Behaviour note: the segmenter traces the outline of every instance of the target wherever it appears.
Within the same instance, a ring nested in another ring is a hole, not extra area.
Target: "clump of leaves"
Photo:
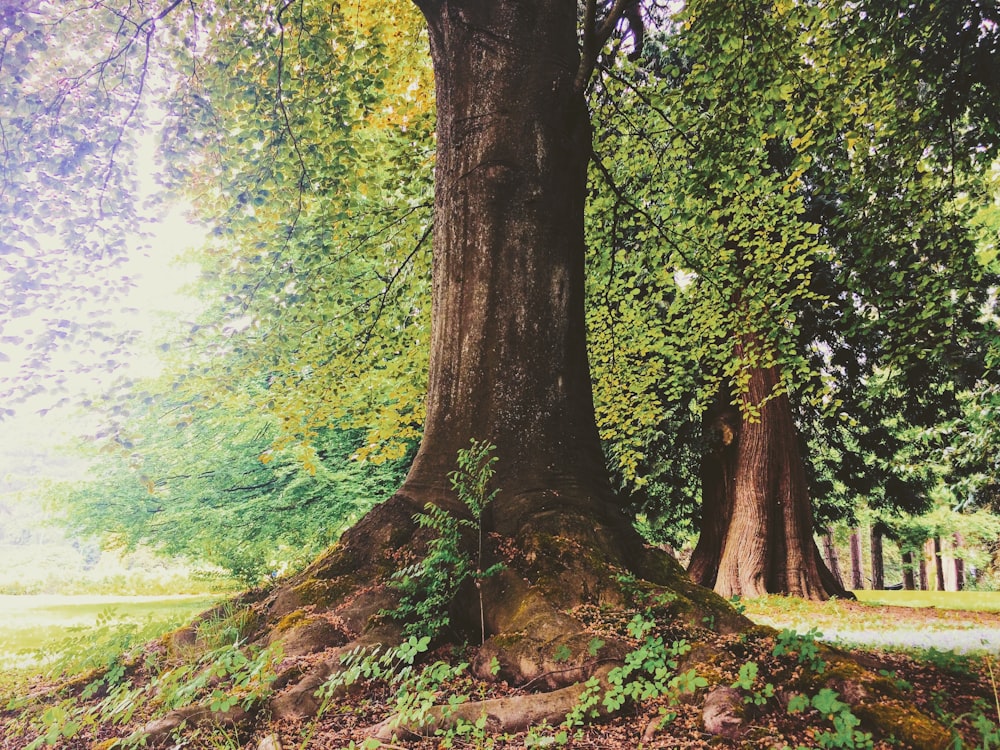
[[[788,705],[788,712],[792,714],[813,709],[833,724],[833,730],[820,733],[815,736],[816,748],[841,748],[847,750],[871,750],[873,746],[872,734],[859,731],[860,719],[851,712],[849,705],[839,700],[839,694],[832,689],[823,688],[815,696],[797,695],[792,697]],[[795,750],[807,750],[801,747]]]
[[[752,660],[741,665],[737,679],[731,686],[743,690],[748,693],[744,698],[744,703],[760,706],[764,705],[767,701],[775,695],[774,685],[770,681],[758,689],[756,686],[759,669],[758,664]]]
[[[679,659],[692,648],[684,639],[667,644],[662,636],[655,634],[655,621],[651,613],[635,615],[627,626],[628,633],[640,644],[627,654],[622,665],[611,670],[607,678],[608,686],[605,690],[596,676],[589,679],[576,707],[567,716],[560,730],[552,738],[557,744],[565,744],[569,738],[569,731],[582,726],[586,721],[599,715],[601,706],[610,713],[616,712],[629,701],[641,702],[662,696],[671,696],[670,706],[675,706],[681,695],[694,692],[708,684],[706,679],[698,675],[694,669],[677,674]],[[666,708],[661,711],[661,724],[666,724],[677,716]],[[591,655],[595,655],[603,643],[597,639],[587,647]]]
[[[940,669],[953,674],[966,676],[975,674],[977,670],[978,658],[973,655],[965,654],[950,650],[942,650],[932,646],[924,650],[918,650],[915,655],[919,659],[927,662]]]
[[[825,672],[826,664],[819,654],[819,646],[816,639],[821,635],[815,627],[803,634],[799,634],[796,630],[784,629],[777,635],[773,652],[773,656],[781,656],[787,654],[796,654],[798,658],[798,663],[807,665],[813,671],[818,674]]]
[[[468,670],[468,662],[461,662],[453,666],[439,659],[418,669],[415,662],[428,651],[431,637],[412,635],[396,647],[384,649],[379,646],[366,649],[358,647],[341,658],[343,669],[333,675],[320,689],[318,694],[322,701],[319,716],[326,711],[341,689],[360,682],[383,682],[397,689],[394,696],[394,727],[426,725],[430,710],[438,704],[442,686],[459,678]],[[474,722],[461,721],[444,729],[436,729],[434,734],[439,737],[441,747],[450,747],[456,738],[481,740],[477,747],[488,745],[486,716]],[[448,710],[468,700],[468,695],[452,694],[443,714],[447,718]],[[364,750],[386,746],[371,738],[360,745],[352,743],[349,747]],[[307,744],[318,724],[314,723],[302,747]]]

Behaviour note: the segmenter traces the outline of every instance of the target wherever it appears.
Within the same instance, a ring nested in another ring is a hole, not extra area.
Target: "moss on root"
[[[950,732],[942,725],[910,706],[893,701],[861,704],[854,707],[853,712],[862,721],[862,725],[876,732],[882,737],[893,738],[900,746],[914,750],[944,750],[953,746],[953,739]]]

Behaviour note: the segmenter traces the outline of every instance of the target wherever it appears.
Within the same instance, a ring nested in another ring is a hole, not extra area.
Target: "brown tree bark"
[[[708,588],[715,588],[723,544],[732,514],[732,510],[741,418],[738,407],[733,404],[729,386],[723,386],[712,405],[705,413],[702,423],[703,438],[706,444],[701,466],[702,501],[700,534],[688,566],[688,572],[694,581]]]
[[[826,528],[823,535],[824,551],[824,556],[827,566],[837,583],[843,588],[844,584],[832,528]]]
[[[590,148],[590,125],[584,97],[574,84],[578,72],[575,3],[546,1],[515,13],[506,3],[434,2],[418,2],[427,19],[436,80],[438,125],[434,222],[431,355],[424,435],[412,468],[399,493],[418,503],[454,504],[447,478],[457,452],[473,437],[493,443],[499,458],[497,484],[505,489],[495,516],[511,532],[527,517],[566,503],[587,505],[609,514],[617,501],[610,489],[594,419],[584,325],[584,260],[583,215]]]
[[[732,482],[732,509],[723,542],[714,590],[724,597],[755,597],[770,593],[787,594],[809,599],[825,599],[831,596],[850,597],[827,569],[813,537],[812,509],[790,403],[786,394],[779,392],[780,374],[776,367],[751,369],[747,390],[739,395],[743,401],[741,413],[756,413],[756,418],[743,420],[737,443],[735,472]]]
[[[933,552],[936,577],[936,590],[941,591],[946,591],[944,569],[944,563],[942,553],[942,542],[941,538],[936,536],[933,540]]]
[[[872,590],[885,590],[884,569],[883,540],[882,533],[878,523],[874,523],[871,528],[870,537],[871,552]]]
[[[851,566],[852,576],[852,588],[856,590],[861,590],[865,588],[863,564],[861,546],[860,533],[857,528],[851,531],[850,540]]]
[[[806,598],[851,597],[839,579],[829,570],[812,536],[812,511],[790,403],[785,395],[768,399],[779,379],[777,370],[757,368],[750,379],[755,395],[746,394],[750,404],[763,402],[759,421],[745,422],[728,386],[723,386],[702,422],[707,445],[701,465],[703,498],[701,534],[687,569],[693,580],[728,598],[734,596],[752,597],[768,593],[790,594]]]
[[[920,552],[920,562],[919,566],[920,580],[920,589],[924,591],[930,590],[930,577],[928,567],[928,561],[933,555],[933,541],[928,539],[924,543]]]

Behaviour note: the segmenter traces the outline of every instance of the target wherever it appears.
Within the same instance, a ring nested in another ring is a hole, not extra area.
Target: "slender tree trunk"
[[[871,554],[872,584],[872,590],[883,590],[885,587],[884,572],[883,539],[881,529],[878,523],[873,523],[870,534]]]
[[[938,591],[945,591],[944,561],[942,555],[942,542],[940,537],[934,537],[933,542],[933,550],[936,575],[936,586]]]
[[[865,588],[864,581],[864,576],[861,546],[860,533],[857,528],[851,531],[850,540],[851,566],[852,578],[852,588],[856,590],[861,590]]]
[[[933,544],[932,540],[926,540],[923,545],[920,554],[920,589],[924,591],[930,590],[930,577],[928,567],[928,561],[933,557]]]
[[[770,593],[782,593],[809,599],[825,599],[832,595],[849,596],[826,568],[813,537],[812,509],[807,490],[805,473],[790,404],[786,393],[775,394],[780,378],[777,368],[752,368],[746,393],[742,394],[744,412],[757,411],[757,418],[743,421],[738,441],[731,518],[724,538],[715,591],[726,598],[734,596],[754,597]]]
[[[956,591],[962,591],[965,587],[965,567],[963,558],[960,556],[962,547],[964,544],[964,537],[957,531],[954,535],[954,545],[955,549],[954,558],[956,587]]]
[[[914,556],[911,550],[902,551],[903,584],[905,590],[914,590],[916,586],[914,570]]]

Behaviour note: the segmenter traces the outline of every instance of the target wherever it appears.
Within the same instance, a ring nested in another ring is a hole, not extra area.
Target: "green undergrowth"
[[[458,451],[457,469],[449,474],[450,483],[458,498],[468,510],[472,518],[461,518],[429,503],[414,518],[418,526],[432,532],[426,555],[421,559],[392,574],[392,585],[403,594],[395,609],[383,611],[381,615],[403,621],[405,635],[436,636],[449,624],[449,607],[462,586],[471,579],[475,584],[479,599],[481,641],[485,640],[485,630],[481,582],[503,569],[502,563],[484,568],[482,513],[499,491],[489,487],[495,472],[494,446],[472,439],[469,448]],[[472,532],[476,537],[475,555],[464,552],[462,534]]]
[[[654,705],[657,732],[668,733],[691,698],[720,685],[737,690],[751,715],[789,716],[811,727],[809,743],[786,748],[872,748],[875,741],[865,726],[875,717],[884,725],[893,710],[912,728],[912,714],[889,707],[861,711],[823,681],[841,666],[829,664],[814,631],[800,633],[786,628],[772,636],[743,636],[739,642],[762,647],[734,665],[701,675],[690,642],[671,636],[670,626],[652,601],[651,607],[635,612],[624,628],[631,649],[605,679],[585,682],[577,705],[559,726],[535,725],[515,741],[526,748],[571,747],[595,720],[630,706]],[[120,727],[126,739],[118,747],[142,744],[141,735],[129,734],[136,723],[194,703],[219,711],[257,705],[269,695],[281,652],[249,646],[247,640],[256,623],[249,611],[223,606],[194,626],[197,637],[178,647],[176,639],[164,638],[151,646],[143,632],[106,619],[96,631],[77,635],[73,650],[78,658],[52,665],[55,672],[83,674],[58,699],[33,704],[28,700],[5,697],[6,709],[21,711],[4,731],[25,733],[27,748],[60,747],[70,738],[94,732],[99,725]],[[387,709],[399,727],[427,726],[441,747],[501,748],[515,738],[491,733],[486,717],[449,721],[463,704],[493,696],[495,685],[475,679],[469,671],[471,649],[442,646],[432,651],[432,635],[411,635],[396,648],[357,649],[343,657],[342,669],[321,687],[321,715],[304,726],[300,747],[308,747],[327,712],[349,695],[389,694]],[[943,724],[970,727],[976,738],[972,745],[955,733],[951,742],[954,749],[1000,747],[1000,700],[973,704],[964,716],[938,715]],[[199,747],[240,747],[237,730],[203,728],[185,733],[187,743],[198,732]],[[790,669],[805,675],[797,684],[820,686],[805,690],[775,676],[775,670]],[[886,671],[881,677],[904,697],[914,687]],[[969,657],[934,666],[970,671],[982,665]],[[588,656],[598,659],[605,642],[596,636],[587,644]],[[386,747],[371,739],[351,746],[358,750]],[[994,663],[985,663],[992,676]]]
[[[813,748],[871,749],[877,740],[913,748],[964,747],[1000,748],[1000,704],[992,660],[929,652],[924,659],[943,673],[975,675],[988,671],[993,700],[977,700],[958,716],[940,701],[933,721],[913,705],[914,686],[887,669],[874,679],[855,661],[818,643],[819,630],[753,628],[737,636],[716,634],[710,616],[702,628],[680,629],[669,611],[673,594],[647,591],[626,577],[619,582],[632,593],[633,610],[595,613],[594,634],[584,646],[559,646],[551,661],[602,663],[609,632],[624,647],[578,689],[576,702],[558,725],[537,724],[516,737],[496,732],[475,702],[507,695],[502,685],[475,677],[470,669],[477,647],[445,642],[449,603],[462,585],[494,572],[483,569],[482,552],[466,553],[463,539],[481,533],[480,513],[497,492],[488,488],[492,475],[491,446],[474,443],[460,457],[451,483],[469,515],[461,520],[440,509],[426,509],[417,522],[430,533],[426,556],[395,578],[403,599],[404,641],[393,647],[356,648],[342,657],[340,666],[318,690],[319,715],[304,724],[296,746],[307,749],[334,708],[384,695],[385,732],[393,738],[388,746],[374,739],[349,743],[354,750],[401,746],[413,728],[436,739],[438,748],[571,747],[598,721],[624,710],[654,714],[647,734],[689,733],[696,699],[723,693],[736,697],[731,716],[748,734],[767,724],[786,726],[789,737],[807,738],[807,742],[772,746],[786,750]],[[126,739],[97,743],[96,750],[143,745],[146,738],[134,728],[178,709],[196,706],[218,713],[253,710],[270,698],[282,656],[280,645],[264,648],[253,643],[261,625],[251,609],[222,604],[192,624],[152,641],[152,632],[103,614],[96,628],[72,634],[50,661],[48,677],[62,679],[62,688],[52,697],[20,689],[5,694],[6,736],[24,736],[27,750],[65,746],[69,740],[113,733]],[[237,729],[218,727],[184,728],[176,746],[241,747]],[[839,605],[772,597],[762,602],[735,602],[740,611],[823,611],[834,617]],[[866,681],[867,698],[848,698],[854,686]],[[496,678],[501,666],[494,656],[489,668]]]
[[[23,680],[8,682],[0,696],[4,710],[13,716],[2,728],[8,737],[25,736],[25,750],[62,746],[73,738],[91,736],[102,726],[127,728],[138,721],[191,705],[206,705],[213,711],[224,712],[238,705],[248,709],[268,695],[281,657],[280,648],[261,648],[246,642],[254,622],[246,611],[223,605],[194,625],[194,636],[186,646],[167,648],[170,637],[163,637],[165,622],[146,628],[119,621],[110,615],[102,616],[95,628],[73,635],[60,644],[55,658],[51,659],[44,676],[60,685],[55,692],[39,696],[31,691],[31,684]],[[140,732],[118,742],[115,747],[140,746],[146,744]]]

